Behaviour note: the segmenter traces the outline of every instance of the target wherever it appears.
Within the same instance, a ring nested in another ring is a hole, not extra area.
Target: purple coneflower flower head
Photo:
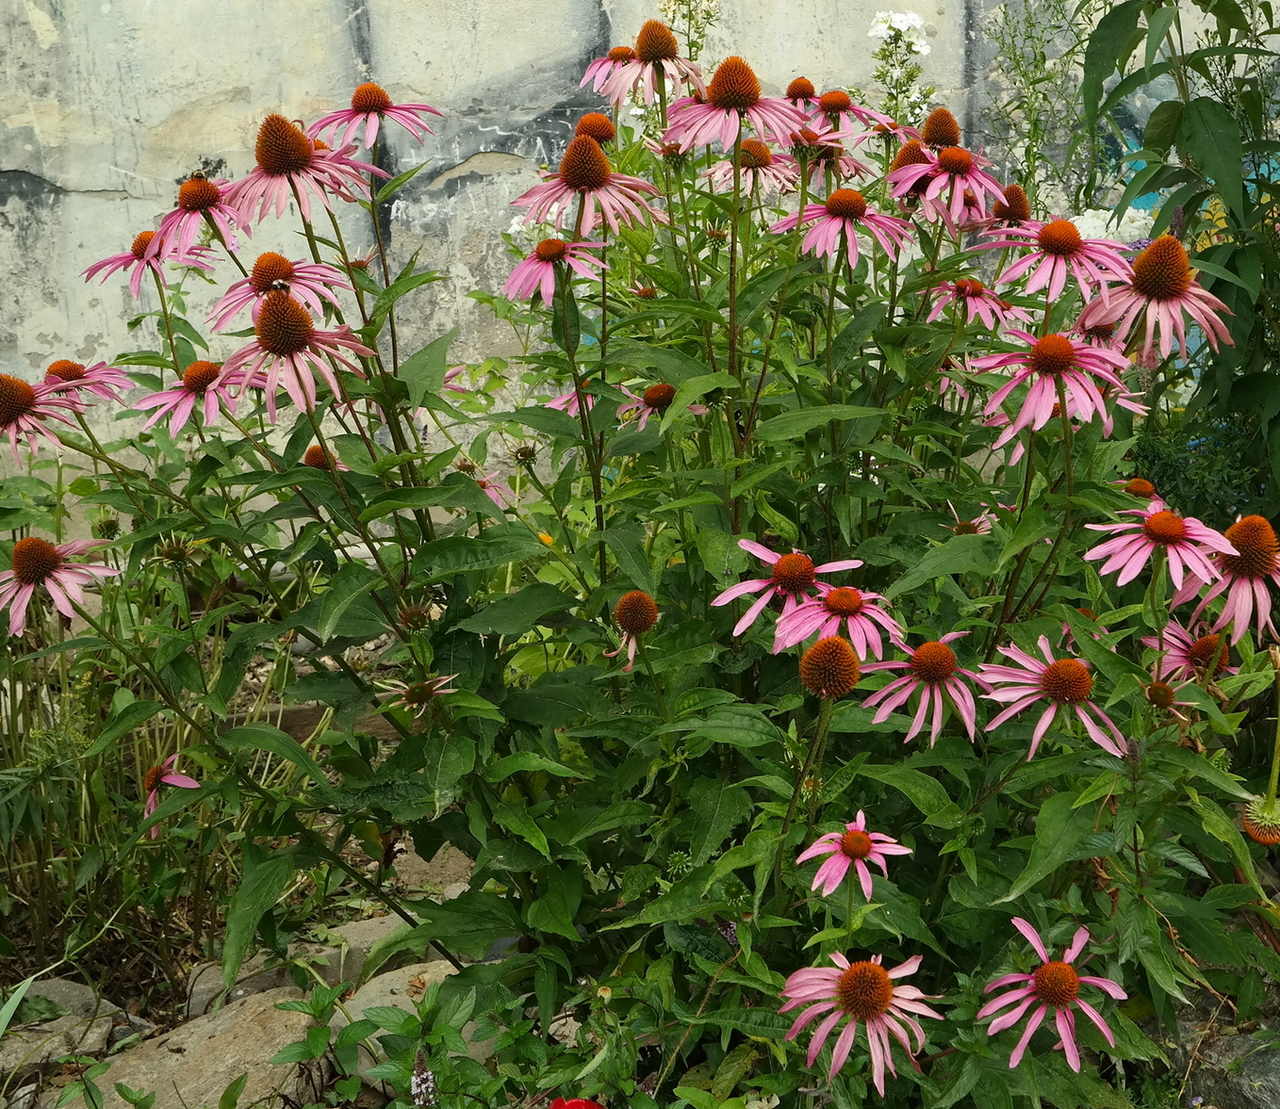
[[[207,178],[198,172],[182,182],[178,190],[175,208],[163,216],[147,248],[148,256],[171,254],[181,256],[190,252],[207,223],[212,223],[228,247],[234,249],[239,243],[237,229],[250,235],[250,224],[246,217],[228,202],[225,190],[229,182]]]
[[[150,818],[159,806],[159,797],[161,785],[187,789],[201,789],[200,783],[190,776],[176,772],[174,768],[178,755],[174,753],[166,758],[161,764],[148,770],[143,779],[142,790],[145,795],[144,818]],[[159,827],[153,825],[149,830],[148,834],[151,839],[157,839],[160,833]]]
[[[1158,332],[1160,358],[1168,357],[1176,337],[1183,358],[1188,357],[1185,332],[1187,318],[1200,327],[1210,347],[1216,351],[1219,342],[1231,345],[1233,340],[1221,316],[1231,314],[1226,305],[1199,285],[1184,247],[1171,235],[1163,235],[1142,250],[1134,260],[1128,281],[1107,291],[1107,295],[1090,302],[1081,313],[1077,326],[1085,329],[1114,324],[1118,334],[1126,337],[1140,320],[1143,325],[1142,355],[1149,360],[1155,347]]]
[[[568,415],[575,418],[579,416],[580,408],[577,389],[572,388],[546,402],[546,407],[562,411]],[[591,384],[591,380],[583,380],[582,385],[582,397],[589,413],[594,407],[596,402],[596,397],[587,390]]]
[[[603,241],[567,241],[550,237],[539,242],[532,252],[513,268],[503,288],[504,295],[513,300],[528,300],[537,292],[544,305],[550,305],[554,297],[558,264],[564,264],[580,277],[591,279],[608,268],[603,260],[588,252],[606,246]]]
[[[864,564],[859,559],[846,559],[816,565],[807,554],[797,551],[786,554],[779,554],[751,540],[740,539],[739,547],[769,565],[772,571],[771,578],[745,580],[725,590],[711,601],[712,606],[724,606],[739,597],[751,594],[759,595],[734,627],[732,635],[740,635],[753,624],[763,610],[776,595],[784,599],[783,616],[790,614],[802,601],[811,597],[819,574],[854,569]]]
[[[912,650],[897,636],[894,643],[909,656],[907,660],[871,663],[864,666],[866,672],[883,671],[907,671],[867,698],[863,707],[877,709],[872,721],[879,724],[916,695],[920,700],[904,742],[909,742],[923,728],[926,717],[931,711],[930,746],[934,744],[940,734],[948,703],[963,723],[970,741],[974,739],[976,724],[976,703],[967,682],[988,685],[979,674],[961,667],[950,643],[965,636],[968,632],[951,632],[934,641],[929,641]]]
[[[1013,377],[990,396],[985,412],[987,416],[995,415],[1012,392],[1024,383],[1029,386],[1019,411],[993,444],[997,449],[1016,437],[1023,428],[1041,429],[1053,418],[1058,398],[1058,383],[1061,382],[1071,412],[1086,421],[1096,416],[1105,419],[1107,410],[1098,382],[1113,386],[1123,393],[1127,389],[1119,373],[1129,362],[1117,352],[1076,342],[1065,335],[1051,334],[1038,337],[1022,330],[1011,329],[1009,335],[1027,345],[1018,351],[981,356],[971,361],[972,368],[979,371],[1013,367]]]
[[[324,138],[327,132],[332,142],[340,147],[354,141],[362,141],[365,148],[372,148],[377,139],[381,123],[385,120],[397,123],[417,141],[432,132],[424,117],[430,115],[443,117],[440,111],[424,103],[395,104],[387,92],[375,82],[364,82],[354,90],[349,107],[326,114],[312,124],[305,133],[312,138]]]
[[[1123,585],[1134,579],[1157,551],[1163,551],[1167,558],[1170,576],[1176,589],[1182,589],[1185,572],[1192,574],[1202,582],[1216,581],[1221,575],[1211,557],[1213,553],[1239,557],[1239,552],[1226,537],[1195,518],[1183,517],[1173,512],[1160,499],[1154,499],[1144,508],[1121,510],[1121,515],[1139,517],[1134,521],[1111,524],[1086,524],[1089,530],[1112,533],[1113,537],[1090,549],[1083,556],[1086,561],[1105,560],[1099,568],[1100,575],[1117,574],[1116,585]]]
[[[853,134],[858,128],[889,123],[891,118],[884,114],[854,102],[847,91],[840,89],[833,89],[819,95],[811,104],[812,121],[820,125],[826,124]]]
[[[800,643],[814,635],[823,638],[839,635],[843,624],[848,638],[861,660],[873,655],[877,660],[883,656],[882,630],[894,639],[902,637],[902,629],[879,602],[883,600],[880,594],[848,587],[836,587],[824,582],[814,582],[818,596],[803,601],[777,623],[773,651],[777,653]]]
[[[320,443],[313,443],[308,445],[300,460],[301,465],[314,469],[324,470],[331,473],[338,472],[350,472],[350,467],[341,461],[335,454]]]
[[[760,139],[748,138],[739,143],[738,161],[740,188],[745,193],[757,191],[782,193],[794,190],[798,180],[798,165],[790,155],[772,152]],[[734,163],[731,157],[715,163],[704,172],[712,188],[720,192],[732,191],[734,179]]]
[[[213,268],[207,260],[213,253],[208,247],[196,246],[180,254],[168,252],[161,254],[149,253],[150,246],[157,232],[153,231],[144,231],[137,234],[133,240],[129,251],[107,257],[92,264],[82,272],[87,283],[100,275],[103,282],[114,273],[131,270],[129,284],[131,295],[136,299],[140,294],[141,283],[146,273],[151,272],[159,278],[163,278],[163,264],[167,262],[208,271]]]
[[[1030,974],[1011,973],[987,983],[985,993],[1011,987],[979,1009],[975,1019],[986,1020],[1003,1009],[1008,1010],[992,1021],[987,1030],[990,1037],[1012,1027],[1030,1012],[1026,1026],[1009,1059],[1009,1068],[1015,1068],[1020,1063],[1035,1032],[1051,1011],[1060,1041],[1055,1047],[1063,1050],[1069,1066],[1078,1073],[1081,1069],[1074,1010],[1078,1009],[1095,1025],[1108,1044],[1115,1046],[1114,1034],[1098,1011],[1080,996],[1082,985],[1095,987],[1116,1000],[1124,1000],[1128,996],[1118,983],[1108,978],[1080,975],[1075,964],[1089,939],[1089,931],[1083,927],[1078,928],[1060,960],[1053,960],[1037,930],[1025,919],[1014,917],[1011,922],[1028,942],[1042,963]]]
[[[83,392],[117,402],[122,400],[120,391],[132,388],[132,383],[125,371],[101,361],[87,365],[67,359],[58,359],[47,367],[43,384],[54,388],[59,392],[73,396]]]
[[[742,57],[732,56],[722,61],[704,95],[678,101],[668,110],[670,124],[663,141],[677,143],[682,151],[715,143],[726,149],[732,148],[747,124],[754,129],[757,137],[770,139],[778,145],[788,145],[793,132],[805,125],[805,118],[792,102],[786,99],[762,97],[759,79]]]
[[[1037,642],[1044,661],[1023,651],[1015,645],[999,648],[999,652],[1016,665],[981,664],[979,674],[991,691],[983,697],[1007,706],[987,723],[987,730],[993,730],[1038,703],[1045,705],[1034,727],[1028,758],[1032,758],[1045,734],[1060,714],[1077,715],[1091,740],[1109,754],[1124,757],[1126,742],[1114,723],[1091,699],[1095,681],[1087,665],[1076,658],[1054,658],[1046,637],[1040,636]]]
[[[446,694],[454,693],[458,690],[449,684],[460,675],[452,674],[408,682],[397,680],[378,681],[376,684],[390,694],[387,700],[388,706],[401,708],[409,712],[414,719],[422,718],[437,698]]]
[[[641,223],[648,219],[661,223],[668,222],[665,213],[651,207],[646,198],[658,192],[654,185],[639,178],[615,173],[598,142],[586,134],[571,139],[557,172],[544,174],[544,182],[521,195],[512,204],[528,209],[527,222],[547,221],[558,227],[577,218],[571,211],[576,200],[582,207],[581,232],[586,234],[602,222],[615,234],[620,226]]]
[[[1254,622],[1259,640],[1268,632],[1273,639],[1278,636],[1272,620],[1272,604],[1268,581],[1280,587],[1280,542],[1269,520],[1259,514],[1239,518],[1225,531],[1224,538],[1236,548],[1236,554],[1213,553],[1209,559],[1221,575],[1211,583],[1192,570],[1171,603],[1175,606],[1183,604],[1208,586],[1192,615],[1192,621],[1198,620],[1210,604],[1225,592],[1226,601],[1213,630],[1231,629],[1230,641],[1237,644]]]
[[[811,888],[828,897],[837,890],[851,870],[855,872],[865,898],[870,902],[873,894],[873,879],[867,863],[875,864],[887,878],[887,857],[910,855],[912,851],[885,833],[868,831],[864,811],[858,811],[854,821],[845,825],[843,832],[829,832],[821,836],[797,857],[797,866],[819,856],[827,856],[815,874]]]
[[[911,235],[909,222],[897,217],[887,216],[870,209],[863,195],[858,190],[842,188],[832,192],[824,203],[806,206],[802,212],[785,217],[770,228],[775,233],[791,230],[799,224],[812,224],[802,242],[802,251],[834,258],[843,243],[850,266],[856,265],[859,256],[858,233],[869,234],[890,257],[896,257],[898,250]]]
[[[143,430],[147,430],[167,416],[170,435],[176,435],[186,424],[198,406],[201,410],[204,424],[208,426],[215,421],[222,405],[234,412],[235,400],[231,382],[222,376],[222,365],[207,361],[195,361],[186,367],[178,384],[167,389],[152,393],[137,401],[133,408],[141,411],[154,410],[144,423]]]
[[[60,440],[46,424],[51,420],[74,426],[68,415],[82,411],[83,407],[61,380],[34,384],[7,374],[0,373],[0,437],[8,437],[15,462],[20,460],[18,445],[20,440],[25,441],[27,449],[33,453],[42,441],[57,446]]]
[[[933,291],[934,302],[927,317],[929,323],[939,318],[947,307],[953,305],[964,314],[966,323],[972,323],[978,320],[994,331],[1002,330],[1011,322],[1028,322],[1031,318],[1025,309],[1013,305],[999,297],[979,280],[972,278],[963,278],[936,287]]]
[[[619,390],[630,399],[618,408],[617,415],[620,421],[624,421],[634,414],[637,418],[637,427],[643,430],[651,416],[661,417],[671,405],[676,395],[675,387],[665,383],[656,383],[649,386],[639,396],[623,385]],[[708,410],[705,406],[698,404],[689,404],[687,410],[696,415],[704,415]]]
[[[657,88],[663,83],[671,91],[687,82],[702,95],[706,88],[698,66],[690,60],[680,57],[676,37],[667,25],[657,20],[647,20],[641,28],[630,57],[620,57],[597,82],[596,89],[617,108],[634,92],[638,92],[646,105],[653,102]],[[583,85],[589,78],[584,76]],[[589,66],[587,74],[593,73]]]
[[[805,1006],[785,1036],[793,1041],[805,1027],[821,1017],[821,1021],[811,1035],[805,1065],[812,1066],[833,1031],[844,1022],[833,1049],[828,1075],[834,1078],[849,1058],[860,1023],[865,1026],[874,1087],[883,1097],[886,1071],[896,1076],[891,1045],[895,1040],[911,1058],[924,1049],[925,1035],[917,1017],[943,1018],[924,1002],[934,999],[915,987],[900,984],[900,980],[914,974],[923,960],[917,955],[886,971],[881,964],[880,954],[852,964],[843,954],[833,953],[830,957],[834,967],[803,968],[791,974],[782,988],[782,1013]]]
[[[940,525],[956,535],[969,534],[990,534],[997,517],[988,505],[983,506],[986,510],[981,512],[973,518],[962,518],[959,514],[949,499],[947,504],[954,523]]]
[[[314,315],[323,315],[325,301],[337,308],[342,307],[334,290],[351,290],[352,285],[338,269],[328,264],[291,260],[275,252],[265,252],[256,259],[248,276],[234,282],[214,305],[208,317],[209,325],[218,330],[225,328],[245,307],[251,307],[251,319],[256,323],[262,301],[271,291],[284,289]]]
[[[1190,631],[1176,620],[1170,618],[1159,636],[1144,637],[1141,641],[1144,645],[1161,653],[1155,663],[1154,675],[1160,681],[1197,680],[1207,676],[1211,679],[1222,673],[1236,673],[1239,667],[1229,665],[1229,648],[1219,632],[1203,632],[1199,629]]]
[[[1095,290],[1105,299],[1108,285],[1126,279],[1131,273],[1129,262],[1124,256],[1125,245],[1110,240],[1082,238],[1075,224],[1065,219],[1056,219],[1045,223],[1029,222],[1021,226],[992,229],[984,233],[987,240],[977,245],[985,249],[1032,249],[1009,266],[997,279],[997,284],[1011,283],[1029,274],[1024,288],[1027,295],[1045,289],[1047,301],[1054,301],[1063,293],[1069,275],[1074,277],[1084,296],[1092,296]]]
[[[989,212],[989,202],[1004,200],[1003,188],[984,168],[989,161],[960,146],[948,146],[939,151],[935,157],[890,170],[887,178],[896,199],[918,194],[928,215],[942,218],[951,229]]]
[[[617,649],[602,652],[607,657],[615,657],[624,651],[628,657],[622,672],[630,672],[633,668],[638,648],[639,637],[653,628],[658,621],[659,611],[654,598],[643,590],[633,590],[624,594],[615,605],[613,616],[614,622],[621,633],[621,641]]]
[[[40,538],[28,536],[16,541],[12,551],[10,569],[0,572],[0,609],[9,609],[9,634],[16,637],[24,633],[29,605],[38,590],[46,592],[57,611],[67,618],[75,617],[75,605],[83,603],[85,586],[98,579],[119,575],[120,571],[104,564],[71,561],[101,544],[99,540],[78,540],[56,545]]]
[[[626,64],[637,59],[633,47],[624,45],[611,48],[603,57],[593,59],[588,65],[578,87],[590,85],[595,92],[602,93],[611,78]]]
[[[224,201],[235,207],[247,219],[262,220],[271,210],[278,216],[282,215],[295,195],[303,218],[310,220],[312,203],[317,201],[328,209],[330,194],[346,199],[353,196],[368,197],[370,187],[362,174],[387,175],[375,166],[353,161],[340,151],[336,157],[323,143],[307,137],[300,127],[279,114],[270,114],[260,124],[255,146],[256,166],[247,176],[226,186],[223,192]]]
[[[319,374],[336,396],[341,393],[332,363],[336,362],[358,376],[364,376],[361,367],[344,356],[344,351],[371,357],[375,352],[362,344],[346,326],[328,331],[316,329],[307,310],[287,292],[276,289],[263,298],[255,325],[255,339],[229,357],[224,364],[223,373],[239,383],[241,389],[259,384],[256,375],[262,374],[261,386],[266,389],[269,419],[276,419],[276,393],[282,385],[295,405],[307,411],[313,411],[316,403],[315,375]]]

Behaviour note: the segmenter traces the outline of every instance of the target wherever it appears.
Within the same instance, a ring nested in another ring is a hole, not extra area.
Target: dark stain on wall
[[[66,190],[52,181],[38,175],[22,170],[0,170],[0,207],[4,206],[10,199],[16,199],[33,206],[39,205],[52,206]]]

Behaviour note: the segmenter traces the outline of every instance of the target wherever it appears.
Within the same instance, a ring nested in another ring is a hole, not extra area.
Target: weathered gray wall
[[[576,86],[586,62],[613,44],[630,42],[643,20],[657,13],[643,0],[274,0],[0,0],[0,264],[9,276],[0,288],[0,367],[32,378],[54,357],[101,358],[140,345],[125,324],[139,309],[119,279],[87,287],[77,274],[92,261],[120,251],[172,204],[175,183],[196,167],[239,175],[251,165],[255,125],[269,111],[309,120],[346,102],[355,83],[376,79],[397,99],[428,102],[447,113],[436,134],[417,147],[396,133],[386,167],[398,171],[421,159],[430,163],[405,191],[392,216],[391,247],[399,260],[420,248],[422,262],[448,272],[450,280],[417,294],[409,340],[460,325],[459,354],[475,359],[493,351],[504,338],[466,294],[474,288],[497,290],[510,265],[499,237],[516,211],[509,202],[537,180],[537,167],[557,157],[578,114],[600,102]],[[933,49],[926,61],[926,76],[953,105],[973,78],[966,24],[977,0],[725,0],[702,59],[709,64],[733,52],[748,58],[772,92],[802,72],[820,87],[868,81],[873,46],[866,28],[878,7],[915,10],[926,20]],[[302,253],[287,224],[260,227],[249,249]],[[366,247],[371,235],[356,220],[349,229],[356,246]],[[211,300],[212,288],[192,297],[197,304]]]

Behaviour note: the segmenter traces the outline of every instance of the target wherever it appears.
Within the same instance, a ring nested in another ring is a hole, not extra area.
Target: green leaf
[[[605,926],[601,931],[607,931],[643,925],[661,924],[669,921],[684,922],[708,913],[708,902],[704,890],[711,867],[702,867],[695,870],[660,896],[651,901],[638,913],[623,921]]]
[[[689,849],[694,866],[700,866],[708,861],[719,848],[732,830],[750,815],[752,805],[747,791],[740,786],[728,784],[724,779],[699,778],[689,788],[689,801],[692,811],[692,820],[689,835]]]
[[[592,776],[591,772],[573,768],[534,752],[518,752],[506,756],[488,764],[484,772],[484,777],[487,782],[494,783],[500,782],[516,773],[523,772],[543,772],[566,778],[588,778]]]
[[[889,598],[911,591],[924,583],[945,575],[968,572],[989,572],[995,562],[996,553],[995,542],[990,535],[963,534],[954,536],[926,553],[912,564],[908,570],[885,588],[884,595]]]
[[[1084,70],[1081,83],[1081,93],[1085,107],[1086,131],[1092,131],[1105,81],[1122,65],[1133,48],[1135,32],[1146,0],[1128,0],[1103,14],[1089,39],[1085,53]]]
[[[424,162],[389,179],[378,189],[374,197],[375,204],[380,204],[392,196],[428,164]]]
[[[1070,793],[1062,792],[1050,797],[1042,806],[1036,818],[1035,839],[1028,861],[1023,870],[1013,882],[1008,893],[995,902],[999,904],[1014,900],[1068,861],[1076,857],[1082,841],[1093,829],[1095,814],[1090,808],[1072,808],[1073,797]]]
[[[218,1109],[236,1109],[246,1084],[248,1076],[247,1072],[240,1075],[225,1087],[219,1099]]]
[[[223,958],[223,981],[227,989],[232,987],[262,917],[277,901],[288,886],[295,868],[292,850],[268,850],[251,842],[245,846],[242,877],[229,906],[226,919]]]
[[[309,775],[317,785],[328,789],[328,780],[322,768],[300,744],[285,732],[268,725],[254,724],[232,729],[218,737],[219,744],[232,750],[246,749],[266,751],[288,761]]]
[[[785,441],[800,437],[810,430],[824,426],[833,421],[848,421],[883,415],[885,409],[839,404],[833,404],[796,409],[770,418],[759,424],[755,433],[757,439],[767,442]]]
[[[407,387],[410,406],[419,407],[427,395],[438,395],[442,390],[444,377],[447,371],[449,345],[459,332],[454,328],[425,346],[400,364],[396,376],[403,381]]]
[[[31,986],[36,980],[36,976],[32,975],[21,982],[14,988],[0,1008],[0,1038],[3,1036],[25,995]]]
[[[1188,788],[1187,793],[1192,805],[1200,817],[1203,829],[1228,847],[1235,859],[1236,863],[1260,897],[1265,900],[1267,896],[1260,884],[1251,854],[1236,821],[1231,819],[1216,803]]]
[[[375,338],[398,300],[414,289],[426,284],[444,280],[446,275],[435,271],[422,271],[415,273],[409,273],[399,277],[379,293],[371,310],[369,322],[360,332]]]
[[[858,771],[858,776],[880,781],[902,792],[908,799],[926,818],[926,823],[940,827],[953,827],[960,822],[962,815],[958,807],[951,799],[946,789],[939,781],[920,771],[901,765],[863,765]]]
[[[493,816],[499,825],[527,843],[545,857],[550,858],[549,846],[545,835],[527,809],[519,808],[500,802],[493,802]]]
[[[378,575],[372,569],[356,563],[348,563],[340,568],[325,591],[298,614],[298,621],[314,632],[320,643],[328,643],[338,632],[362,634],[355,622],[348,625],[343,618],[355,602],[379,582]]]
[[[737,385],[737,380],[727,373],[701,374],[687,379],[678,386],[672,401],[662,419],[661,430],[663,434],[687,411],[689,405],[715,389],[734,389]]]
[[[529,906],[526,914],[529,925],[537,930],[563,936],[577,943],[581,938],[574,921],[582,900],[583,884],[581,872],[575,868],[563,867],[538,886],[542,895]]]
[[[1225,203],[1240,220],[1244,220],[1244,203],[1242,165],[1243,154],[1238,123],[1229,109],[1211,98],[1202,96],[1194,99],[1185,106],[1177,131],[1177,144],[1184,157],[1189,157],[1204,176],[1213,181]]]
[[[457,627],[466,631],[507,635],[517,635],[528,631],[544,617],[554,612],[560,612],[579,603],[577,599],[546,583],[537,582],[526,586],[514,594],[502,598],[477,613],[458,622]]]
[[[571,359],[577,350],[580,339],[580,327],[578,307],[572,288],[572,281],[567,267],[558,267],[557,280],[553,298],[552,333],[555,342]]]
[[[164,708],[163,704],[151,701],[133,701],[114,714],[105,724],[103,730],[81,757],[87,759],[99,756],[118,738],[132,731]]]
[[[422,566],[429,577],[436,579],[474,570],[491,569],[545,554],[545,549],[536,537],[523,530],[499,532],[498,528],[491,528],[483,537],[451,536],[421,545],[414,560],[415,566]]]
[[[634,586],[652,594],[656,592],[656,584],[645,553],[643,529],[637,525],[630,524],[619,526],[611,526],[604,536],[621,570]]]

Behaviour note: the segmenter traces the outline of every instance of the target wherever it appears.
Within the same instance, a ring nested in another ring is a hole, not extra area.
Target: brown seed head
[[[623,595],[615,606],[613,614],[614,621],[620,630],[632,636],[638,636],[650,630],[655,624],[658,618],[658,608],[652,596],[641,590],[633,590]]]
[[[816,580],[815,564],[805,553],[793,552],[779,557],[772,567],[772,581],[785,592],[792,594],[799,594],[812,587]]]
[[[35,404],[35,391],[31,385],[25,381],[7,374],[0,374],[0,428],[5,428],[15,423],[18,419],[32,410]]]
[[[575,135],[585,135],[602,144],[613,140],[616,135],[616,130],[612,121],[607,115],[599,112],[589,112],[580,117],[575,129]]]
[[[298,126],[279,114],[271,114],[264,119],[259,129],[255,146],[255,158],[260,169],[265,173],[276,176],[298,173],[310,165],[315,148],[312,142]]]
[[[186,211],[203,211],[214,206],[219,202],[221,194],[217,186],[202,175],[197,174],[190,177],[179,186],[177,198],[177,206]]]
[[[1133,263],[1133,286],[1142,296],[1159,301],[1175,299],[1184,296],[1191,287],[1194,277],[1186,250],[1178,240],[1167,234],[1156,239],[1138,254]]]
[[[664,411],[671,405],[676,393],[675,387],[666,383],[656,383],[646,388],[641,396],[645,406],[656,411]]]
[[[922,139],[925,144],[938,148],[959,146],[961,138],[961,130],[955,116],[945,107],[938,107],[928,116],[921,129]]]
[[[64,359],[53,361],[46,369],[46,377],[53,377],[65,382],[83,380],[85,368],[82,363]]]
[[[927,164],[930,160],[922,144],[919,140],[912,139],[904,143],[899,149],[891,165],[891,171],[898,170],[911,165]]]
[[[1134,477],[1128,481],[1124,487],[1124,491],[1134,496],[1149,500],[1156,496],[1156,487],[1148,480],[1141,477]]]
[[[860,591],[851,587],[839,587],[829,591],[823,598],[824,607],[830,612],[840,617],[850,617],[859,614],[865,606],[865,601]]]
[[[1016,184],[1009,184],[1004,187],[1004,202],[997,201],[993,206],[992,214],[997,219],[1015,222],[1023,222],[1031,219],[1029,200],[1023,188]]]
[[[609,60],[618,63],[625,63],[636,59],[636,55],[635,50],[630,46],[625,45],[613,47],[609,50],[607,56]]]
[[[1042,337],[1036,341],[1031,350],[1028,360],[1030,366],[1038,373],[1046,375],[1060,375],[1068,371],[1075,364],[1076,358],[1074,345],[1070,339],[1060,334],[1050,334]]]
[[[1051,699],[1058,702],[1072,704],[1087,700],[1092,692],[1093,679],[1084,663],[1074,658],[1062,658],[1047,665],[1040,678],[1041,689]]]
[[[17,582],[22,585],[39,585],[62,565],[63,559],[54,545],[38,537],[24,537],[15,543],[12,553],[11,568]]]
[[[852,690],[860,679],[860,667],[858,658],[851,645],[841,637],[835,636],[819,640],[802,655],[799,665],[800,681],[808,691],[821,698],[838,699]]]
[[[535,248],[534,252],[538,259],[544,262],[558,262],[565,256],[568,244],[563,240],[556,238],[550,238],[540,241]]]
[[[1034,973],[1032,986],[1038,999],[1047,1004],[1060,1008],[1064,1008],[1077,999],[1080,991],[1079,975],[1069,963],[1057,961],[1043,963]]]
[[[1045,224],[1036,237],[1038,244],[1045,253],[1064,257],[1073,255],[1082,249],[1083,242],[1079,232],[1074,223],[1065,219],[1056,219]]]
[[[1273,846],[1280,843],[1280,806],[1273,804],[1268,806],[1264,799],[1255,799],[1246,806],[1241,821],[1242,829],[1251,839],[1265,846]]]
[[[855,859],[864,859],[873,851],[874,844],[870,837],[865,831],[857,830],[847,830],[841,837],[841,850],[847,857]]]
[[[333,455],[318,443],[309,445],[303,455],[302,464],[311,468],[333,471],[334,467]]]
[[[350,103],[352,111],[364,113],[381,113],[392,107],[393,103],[391,98],[381,86],[373,82],[365,82],[358,86],[353,92]]]
[[[635,41],[635,55],[642,63],[654,63],[675,59],[678,55],[678,44],[674,34],[667,25],[657,20],[649,20],[642,27]]]
[[[130,249],[131,252],[136,259],[142,259],[155,234],[153,231],[144,231],[137,234],[133,240]]]
[[[830,194],[826,202],[826,210],[829,215],[839,218],[858,220],[864,216],[867,209],[867,202],[863,196],[858,190],[850,189],[838,189]]]
[[[1146,537],[1157,544],[1166,544],[1175,543],[1185,538],[1187,533],[1183,518],[1170,510],[1161,510],[1144,519],[1142,530]]]
[[[797,77],[790,82],[785,92],[785,97],[789,100],[809,100],[815,96],[815,88],[812,82],[806,77]]]
[[[753,107],[760,100],[761,90],[759,81],[751,68],[740,56],[730,56],[723,61],[717,69],[708,88],[708,101],[717,108],[744,111]]]
[[[261,346],[271,353],[282,357],[297,353],[305,348],[310,342],[314,333],[312,318],[305,308],[284,290],[274,290],[266,294],[260,303],[259,315],[255,327],[256,336]]]
[[[203,394],[208,387],[215,381],[221,371],[221,364],[197,360],[187,366],[182,375],[183,386],[189,391]]]
[[[294,266],[286,257],[274,252],[266,252],[259,255],[251,268],[249,279],[252,288],[261,295],[269,292],[277,282],[290,282],[294,276]]]
[[[936,641],[930,641],[920,645],[912,654],[910,661],[910,668],[921,680],[931,684],[946,681],[955,673],[958,665],[954,651],[947,644]]]
[[[1168,683],[1161,681],[1153,681],[1145,687],[1144,694],[1149,703],[1160,709],[1170,709],[1174,703],[1175,697],[1175,691]]]
[[[559,169],[560,180],[568,187],[581,191],[600,189],[608,183],[612,171],[608,160],[596,140],[586,135],[578,135],[569,143]]]
[[[1231,576],[1261,579],[1276,572],[1280,547],[1275,530],[1267,519],[1259,515],[1249,515],[1240,519],[1227,528],[1225,536],[1238,552],[1238,556],[1220,555],[1224,567]]]
[[[773,157],[768,147],[758,139],[746,139],[741,142],[739,150],[739,163],[743,168],[758,169],[769,166],[773,161]]]
[[[885,1013],[893,1000],[894,992],[893,984],[887,972],[878,963],[863,961],[852,964],[838,976],[835,989],[835,997],[841,1010],[859,1021],[869,1021]]]
[[[1221,634],[1210,633],[1196,639],[1186,652],[1194,668],[1203,672],[1214,666],[1214,676],[1223,671],[1228,664],[1229,651],[1223,649]]]
[[[845,90],[831,90],[823,93],[818,99],[819,109],[830,115],[849,111],[852,106],[852,99]]]
[[[940,170],[946,173],[954,175],[966,175],[973,169],[973,155],[967,150],[961,147],[952,145],[944,148],[938,153],[937,164]]]

